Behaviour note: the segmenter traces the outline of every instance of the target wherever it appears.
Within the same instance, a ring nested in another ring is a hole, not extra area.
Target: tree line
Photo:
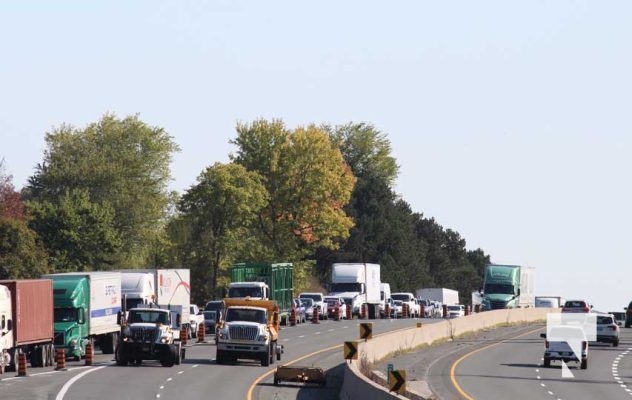
[[[421,287],[446,287],[459,290],[462,301],[468,302],[472,291],[481,287],[484,266],[491,258],[480,249],[466,250],[466,241],[458,233],[415,211],[392,189],[399,170],[387,136],[368,123],[352,123],[336,126],[312,124],[291,129],[281,120],[261,120],[237,124],[228,163],[213,163],[200,172],[195,183],[183,193],[169,192],[170,163],[179,146],[163,128],[149,125],[136,115],[121,118],[110,113],[81,129],[64,123],[46,134],[44,154],[24,188],[16,191],[11,176],[0,163],[0,279],[34,278],[44,273],[117,269],[182,267],[191,269],[192,301],[200,303],[222,296],[229,280],[228,267],[237,262],[292,262],[295,266],[295,290],[326,290],[333,262],[369,262],[381,264],[382,281],[389,282],[394,291],[413,291]]]

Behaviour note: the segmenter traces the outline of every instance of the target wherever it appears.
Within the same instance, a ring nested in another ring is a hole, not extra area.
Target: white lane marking
[[[303,338],[306,336],[304,335],[300,335],[299,338]]]
[[[71,386],[73,384],[82,377],[90,373],[106,367],[108,366],[106,365],[98,367],[90,369],[89,369],[75,376],[65,383],[60,391],[56,396],[56,400],[63,400],[64,397],[67,392]]]
[[[332,332],[336,329],[330,329],[327,331]]]
[[[171,377],[166,380],[167,382],[172,381],[173,378]]]
[[[320,331],[318,332],[313,333],[316,335],[320,335],[322,333]]]
[[[164,385],[162,386],[160,386],[159,389],[160,390],[164,389]]]
[[[160,398],[162,396],[160,394],[156,394],[156,398]]]
[[[286,342],[290,340],[291,339],[286,338],[281,341]]]
[[[199,366],[200,365],[196,364],[191,367],[194,368],[195,368]]]
[[[183,374],[184,372],[185,371],[181,371],[177,372],[177,374]]]

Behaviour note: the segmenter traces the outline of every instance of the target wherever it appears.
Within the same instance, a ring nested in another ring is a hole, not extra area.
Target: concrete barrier
[[[421,398],[418,393],[411,393],[406,396],[397,395],[389,392],[387,388],[371,380],[361,372],[361,366],[375,363],[397,352],[408,351],[424,345],[430,345],[434,342],[444,339],[452,339],[466,333],[494,327],[504,324],[513,324],[523,322],[545,321],[547,313],[561,312],[559,308],[519,308],[521,309],[493,310],[453,319],[447,319],[433,324],[424,324],[420,327],[407,328],[376,336],[371,340],[364,342],[357,342],[359,359],[346,363],[344,381],[339,397],[344,400],[359,400]]]

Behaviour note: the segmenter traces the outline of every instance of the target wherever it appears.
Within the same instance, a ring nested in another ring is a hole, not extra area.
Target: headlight
[[[69,344],[71,345],[69,346],[74,346],[72,347],[76,346],[77,342],[77,339],[72,339]]]
[[[229,339],[229,334],[228,329],[219,329],[217,333],[218,339]]]

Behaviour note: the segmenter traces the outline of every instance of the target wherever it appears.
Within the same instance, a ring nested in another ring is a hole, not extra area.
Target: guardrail
[[[376,363],[392,353],[410,350],[422,345],[429,345],[438,340],[457,337],[465,333],[486,329],[504,324],[510,324],[524,322],[545,321],[547,313],[561,312],[559,308],[522,308],[518,309],[498,310],[487,311],[453,319],[447,319],[438,323],[424,324],[422,320],[415,320],[422,323],[421,327],[412,327],[376,336],[371,340],[364,342],[358,342],[357,348],[359,357],[347,363],[345,368],[344,381],[340,394],[340,400],[366,400],[423,398],[419,393],[411,392],[404,396],[389,392],[387,388],[374,382],[362,373],[360,369],[360,363]]]

